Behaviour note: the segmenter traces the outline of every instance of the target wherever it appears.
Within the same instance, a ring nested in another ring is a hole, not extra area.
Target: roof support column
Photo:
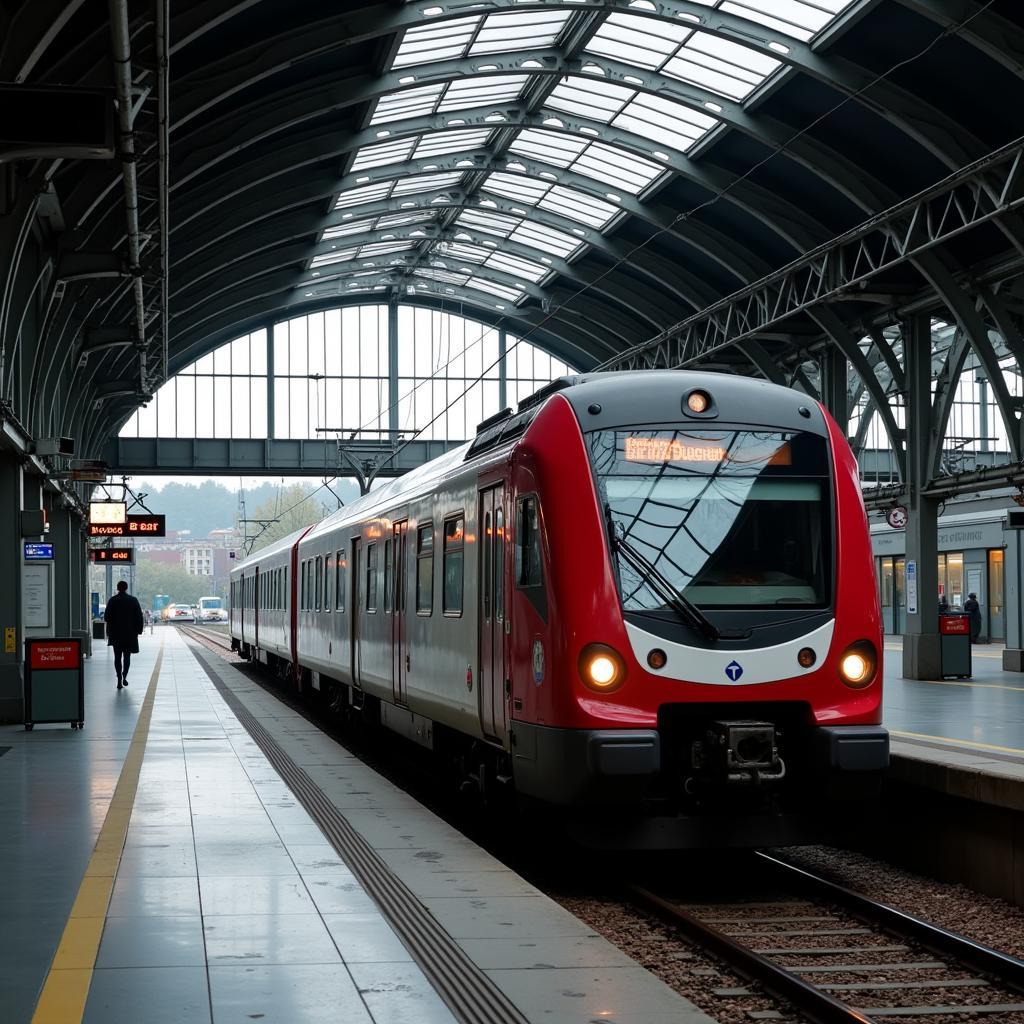
[[[399,426],[398,328],[398,307],[396,302],[390,302],[387,309],[388,351],[388,429],[392,440],[396,439]]]
[[[0,588],[0,722],[22,722],[24,715],[23,690],[21,668],[23,642],[21,584],[22,560],[22,543],[20,533],[20,513],[23,506],[23,471],[17,455],[0,452],[0,576],[7,584]],[[15,629],[14,651],[10,650],[6,641],[8,629]]]
[[[499,411],[508,407],[507,390],[507,331],[502,327],[498,332],[498,346],[499,362],[498,366],[499,380],[499,400],[498,405]]]
[[[276,436],[275,411],[275,393],[274,336],[275,327],[272,321],[266,325],[266,363],[267,385],[266,406],[267,440],[273,440]]]
[[[839,425],[846,437],[849,431],[848,362],[844,354],[831,344],[824,352],[820,359],[821,398],[828,411]]]
[[[908,523],[906,529],[906,622],[903,640],[903,677],[910,679],[933,679],[940,676],[941,668],[938,615],[937,526],[938,500],[923,494],[930,478],[933,422],[931,395],[931,333],[929,316],[916,313],[904,325],[907,397],[906,420],[906,483],[908,498]]]

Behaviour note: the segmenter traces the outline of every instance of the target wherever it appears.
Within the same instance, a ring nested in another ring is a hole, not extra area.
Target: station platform
[[[0,810],[7,825],[1,843],[0,1004],[6,1024],[122,1024],[344,1021],[348,1024],[447,1024],[454,1021],[653,1024],[712,1024],[708,1017],[581,922],[227,664],[168,628],[144,636],[125,691],[116,691],[109,649],[99,649],[86,666],[86,727],[0,728]]]

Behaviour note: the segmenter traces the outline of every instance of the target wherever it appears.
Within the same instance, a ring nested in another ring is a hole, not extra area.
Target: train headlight
[[[869,684],[874,676],[877,663],[877,655],[874,645],[868,641],[858,641],[849,647],[841,656],[839,662],[839,674],[845,684],[854,688],[860,688]]]
[[[710,405],[710,399],[706,392],[695,390],[690,393],[687,398],[687,405],[690,411],[698,415],[706,412]]]
[[[625,680],[625,665],[620,655],[612,648],[603,644],[588,644],[580,654],[578,665],[582,681],[589,689],[602,693],[608,693],[618,689]]]

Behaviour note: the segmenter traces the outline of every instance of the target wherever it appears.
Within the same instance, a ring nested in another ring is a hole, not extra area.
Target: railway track
[[[984,1016],[1004,1024],[1024,1023],[1024,962],[840,886],[764,853],[757,853],[756,864],[788,897],[767,902],[717,903],[681,903],[640,886],[629,886],[627,900],[673,927],[699,948],[715,954],[741,976],[756,982],[793,1008],[793,1018],[824,1024],[864,1024],[888,1018],[906,1018],[919,1022]],[[743,990],[727,990],[722,995],[741,995]]]
[[[231,640],[230,635],[225,629],[224,631],[213,628],[193,625],[183,625],[178,627],[181,631],[194,636],[199,639],[204,639],[209,641],[226,650],[231,651]]]

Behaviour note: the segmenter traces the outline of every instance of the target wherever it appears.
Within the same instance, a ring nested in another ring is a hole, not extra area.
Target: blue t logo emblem
[[[725,671],[731,681],[736,681],[743,675],[743,669],[741,665],[734,660],[730,664],[726,666]]]

